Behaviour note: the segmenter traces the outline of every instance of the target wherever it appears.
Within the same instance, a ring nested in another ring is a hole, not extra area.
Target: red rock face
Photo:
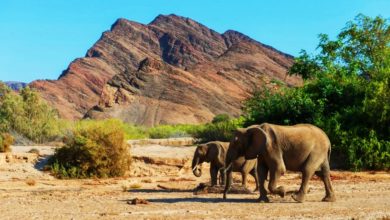
[[[293,86],[300,84],[300,79],[295,77],[286,77],[287,68],[292,65],[292,57],[260,43],[238,32],[230,31],[220,34],[190,19],[172,15],[164,16],[160,15],[149,24],[145,25],[123,19],[117,20],[112,26],[110,31],[104,32],[102,36],[88,52],[86,57],[74,60],[58,79],[53,81],[36,81],[29,84],[40,92],[60,113],[64,118],[77,119],[84,117],[99,118],[118,117],[128,122],[150,126],[161,124],[194,123],[203,123],[211,120],[216,114],[227,113],[237,117],[241,112],[242,101],[247,98],[254,89],[265,87],[278,87],[273,83],[275,79]]]

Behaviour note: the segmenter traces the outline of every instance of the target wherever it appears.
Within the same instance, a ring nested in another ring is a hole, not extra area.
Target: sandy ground
[[[209,181],[208,167],[204,166],[204,175],[200,178],[193,177],[189,164],[195,147],[171,147],[151,145],[151,146],[135,146],[132,150],[135,159],[129,177],[124,178],[76,180],[60,180],[38,170],[30,163],[16,163],[0,164],[0,219],[185,219],[313,219],[390,219],[390,173],[384,172],[360,172],[356,173],[341,171],[332,171],[333,184],[337,195],[337,201],[333,203],[320,202],[324,194],[323,184],[317,178],[310,181],[310,190],[305,203],[295,203],[289,195],[284,198],[270,195],[271,203],[255,203],[259,193],[249,194],[228,194],[228,200],[224,201],[221,194],[210,194],[194,195],[192,189],[200,183]],[[285,186],[289,190],[298,190],[300,182],[299,174],[289,173],[282,177],[280,184]],[[132,205],[128,203],[135,198],[146,199],[150,203],[145,205]],[[249,188],[254,189],[254,180],[249,177]],[[235,175],[236,184],[240,183],[240,175]]]

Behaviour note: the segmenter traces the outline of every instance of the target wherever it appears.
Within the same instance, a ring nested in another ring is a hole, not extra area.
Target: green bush
[[[243,118],[233,119],[227,118],[230,116],[224,115],[218,115],[214,118],[213,122],[201,125],[187,125],[183,124],[173,125],[159,125],[155,127],[149,128],[145,128],[136,126],[128,125],[124,125],[127,138],[131,139],[148,138],[156,139],[165,138],[192,137],[198,139],[198,141],[203,142],[213,141],[217,140],[222,141],[230,141],[232,133],[236,128],[243,126]]]
[[[200,126],[198,130],[194,135],[195,138],[199,139],[200,142],[219,141],[230,141],[232,137],[234,131],[238,128],[243,126],[243,118],[240,118],[236,119],[232,119],[228,121],[226,121],[215,123],[208,123],[202,126]]]
[[[149,128],[147,132],[148,132],[150,138],[154,139],[165,138],[189,137],[193,136],[197,131],[199,126],[197,125],[160,125],[155,127]]]
[[[122,125],[124,129],[125,134],[125,138],[128,140],[133,139],[142,139],[149,138],[149,136],[147,132],[147,129],[141,126],[132,125],[123,123],[123,125]]]
[[[64,178],[108,177],[121,176],[129,169],[131,159],[128,146],[125,139],[125,135],[123,125],[119,120],[113,120],[95,121],[84,121],[76,124],[71,132],[65,139],[65,146],[57,149],[50,161],[51,169],[54,174],[59,177]]]
[[[14,139],[10,134],[6,133],[1,133],[0,136],[0,152],[10,152],[12,151],[11,147],[12,143],[13,145]]]
[[[226,122],[230,120],[230,116],[227,114],[219,114],[217,115],[213,118],[212,123]]]
[[[369,137],[365,138],[355,137],[351,139],[350,137],[346,136],[343,137],[343,141],[347,144],[348,148],[344,150],[348,151],[347,165],[353,170],[369,169],[376,170],[381,169],[390,170],[390,141],[380,140],[374,131],[369,132]]]

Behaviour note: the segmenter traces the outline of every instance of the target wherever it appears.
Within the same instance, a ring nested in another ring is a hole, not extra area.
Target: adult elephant
[[[259,201],[269,202],[264,184],[269,171],[269,183],[268,188],[271,193],[279,194],[281,197],[285,197],[285,190],[283,186],[277,186],[278,179],[284,174],[286,170],[302,172],[302,181],[301,186],[298,192],[292,195],[293,199],[299,202],[303,202],[308,188],[308,182],[314,173],[321,178],[324,183],[326,194],[322,201],[332,202],[336,200],[330,178],[330,170],[329,163],[331,148],[331,144],[326,134],[318,127],[308,124],[299,124],[292,126],[283,126],[266,123],[263,124],[251,126],[245,129],[238,129],[230,143],[226,159],[227,166],[226,171],[229,175],[230,169],[230,164],[237,158],[244,155],[246,159],[258,158],[259,177],[260,181],[259,186],[260,196]],[[231,184],[228,178],[224,193],[224,197],[226,200],[226,194]]]
[[[225,166],[225,162],[228,146],[229,148],[229,142],[212,141],[205,144],[198,145],[195,151],[194,156],[192,162],[192,168],[194,176],[200,177],[202,174],[201,166],[204,161],[210,163],[211,186],[217,185],[218,170],[220,174],[221,179],[220,184],[223,185],[225,184],[225,178],[223,170]],[[233,172],[240,172],[242,175],[242,185],[246,188],[247,177],[249,173],[255,178],[256,184],[256,191],[258,188],[257,163],[257,159],[247,160],[243,156],[233,159],[231,167]]]

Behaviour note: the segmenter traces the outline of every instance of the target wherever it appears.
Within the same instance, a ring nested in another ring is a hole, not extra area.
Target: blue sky
[[[109,29],[112,23],[119,17],[143,23],[148,23],[159,14],[175,14],[191,18],[221,33],[228,29],[237,30],[263,43],[268,44],[282,51],[297,56],[301,48],[314,53],[318,42],[318,33],[325,33],[333,37],[343,28],[346,22],[353,19],[359,12],[371,16],[380,15],[388,19],[390,15],[390,0],[331,0],[323,1],[301,0],[277,0],[273,1],[253,0],[139,0],[103,0],[97,1],[81,0],[0,0],[0,80],[7,81],[11,80],[29,82],[36,79],[56,79],[72,60],[78,57],[83,57],[88,49],[98,40],[102,32]]]

